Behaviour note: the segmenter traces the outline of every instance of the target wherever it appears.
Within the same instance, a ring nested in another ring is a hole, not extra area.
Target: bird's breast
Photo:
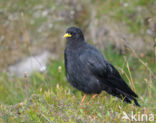
[[[66,72],[69,74],[67,75],[73,78],[76,78],[83,73],[84,75],[85,70],[84,72],[85,68],[84,70],[85,65],[81,63],[80,59],[79,58],[79,52],[70,51],[66,51],[68,52],[66,56],[67,61],[66,61],[65,65],[66,63]]]

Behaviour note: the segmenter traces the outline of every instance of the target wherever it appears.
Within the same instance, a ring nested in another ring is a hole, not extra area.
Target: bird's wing
[[[107,68],[109,69],[106,71],[109,71],[107,72],[111,74],[108,74],[107,81],[111,83],[114,87],[120,91],[132,96],[137,97],[138,97],[131,89],[121,77],[119,73],[114,67],[114,66],[108,63]]]
[[[80,56],[80,58],[81,62],[86,64],[88,68],[91,72],[94,75],[103,82],[103,84],[109,87],[114,88],[118,90],[128,94],[129,95],[136,97],[138,96],[129,88],[129,87],[121,77],[118,71],[110,64],[105,60],[102,54],[95,49],[88,49],[84,51]]]

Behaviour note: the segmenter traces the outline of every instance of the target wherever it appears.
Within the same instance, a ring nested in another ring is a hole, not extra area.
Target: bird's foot
[[[94,94],[91,99],[94,99],[97,95],[98,94]],[[90,101],[86,104],[88,105]]]
[[[84,94],[84,95],[81,101],[80,105],[82,105],[87,95],[88,94]]]

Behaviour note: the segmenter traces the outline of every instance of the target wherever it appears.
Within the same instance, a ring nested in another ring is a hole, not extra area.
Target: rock
[[[56,59],[56,56],[47,51],[45,51],[37,55],[28,57],[22,60],[15,64],[14,64],[8,68],[8,72],[9,70],[8,74],[9,76],[13,76],[24,77],[25,75],[30,76],[32,73],[37,72],[44,72],[46,71],[47,63],[48,63],[50,59]]]

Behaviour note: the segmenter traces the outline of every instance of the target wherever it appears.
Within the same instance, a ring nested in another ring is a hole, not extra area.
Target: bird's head
[[[66,32],[64,36],[64,38],[68,39],[66,40],[77,41],[83,41],[84,39],[83,33],[82,33],[81,29],[80,29],[76,27],[69,27]]]

